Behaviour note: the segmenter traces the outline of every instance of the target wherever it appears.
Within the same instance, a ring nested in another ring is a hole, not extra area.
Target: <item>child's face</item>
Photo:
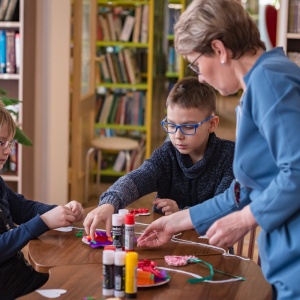
[[[11,139],[13,138],[8,136],[8,131],[7,126],[5,123],[0,130],[0,169],[1,171],[3,167],[11,152],[11,150],[9,146],[7,145],[8,146],[4,149],[3,150],[2,146],[5,142],[13,140]]]
[[[191,158],[194,163],[199,160],[203,158],[207,144],[208,139],[210,132],[214,131],[214,126],[212,127],[214,124],[214,118],[199,126],[196,130],[196,133],[193,135],[184,135],[178,127],[176,133],[172,134],[169,133],[170,140],[180,153],[185,154],[189,154]],[[196,124],[204,120],[209,116],[207,112],[196,108],[187,109],[177,105],[167,107],[167,121],[177,125],[188,124]]]

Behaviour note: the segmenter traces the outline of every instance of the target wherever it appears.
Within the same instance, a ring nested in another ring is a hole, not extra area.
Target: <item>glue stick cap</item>
[[[116,251],[116,247],[113,245],[108,245],[104,247],[104,250],[111,250]]]
[[[115,254],[114,260],[114,264],[118,266],[122,266],[125,265],[125,261],[126,253],[125,251],[117,251]]]
[[[114,264],[114,260],[115,252],[114,250],[104,250],[103,253],[103,264],[109,265],[113,265]]]
[[[115,226],[122,226],[122,223],[123,219],[122,215],[117,214],[113,214],[112,217],[112,225]]]
[[[119,209],[118,213],[121,215],[125,215],[129,213],[129,210],[127,209]]]
[[[126,214],[125,217],[125,224],[130,225],[134,225],[135,223],[135,215],[133,214]]]

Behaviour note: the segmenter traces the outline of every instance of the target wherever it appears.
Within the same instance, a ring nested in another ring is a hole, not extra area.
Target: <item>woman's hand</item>
[[[223,248],[227,248],[232,246],[239,240],[249,231],[253,228],[257,226],[256,221],[250,209],[249,204],[240,211],[232,213],[214,222],[212,226],[207,231],[206,235],[209,239],[209,244],[219,247]]]
[[[83,220],[84,214],[84,210],[81,204],[78,202],[74,200],[71,201],[64,206],[67,207],[74,213],[75,218],[75,222],[78,222]]]

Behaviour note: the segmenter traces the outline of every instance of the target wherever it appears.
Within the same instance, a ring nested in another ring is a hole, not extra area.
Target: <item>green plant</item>
[[[18,104],[22,102],[20,100],[8,97],[6,91],[0,88],[0,99],[3,103],[6,108],[13,116],[17,116],[19,114],[9,107],[12,106],[13,106]],[[30,139],[21,128],[17,125],[16,128],[16,132],[14,138],[17,142],[23,145],[30,146],[32,146],[32,143]]]

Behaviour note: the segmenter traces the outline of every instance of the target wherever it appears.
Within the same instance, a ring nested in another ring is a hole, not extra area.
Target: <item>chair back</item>
[[[248,235],[246,235],[241,239],[237,242],[237,249],[236,254],[239,256],[246,256],[251,259],[254,260],[260,267],[260,258],[258,253],[259,252],[255,253],[256,247],[256,238],[257,226],[250,231]],[[248,245],[248,249],[245,249],[245,251],[243,251],[244,249],[244,245],[246,246],[247,243]],[[245,238],[249,235],[249,239]],[[254,257],[257,256],[257,258]]]

